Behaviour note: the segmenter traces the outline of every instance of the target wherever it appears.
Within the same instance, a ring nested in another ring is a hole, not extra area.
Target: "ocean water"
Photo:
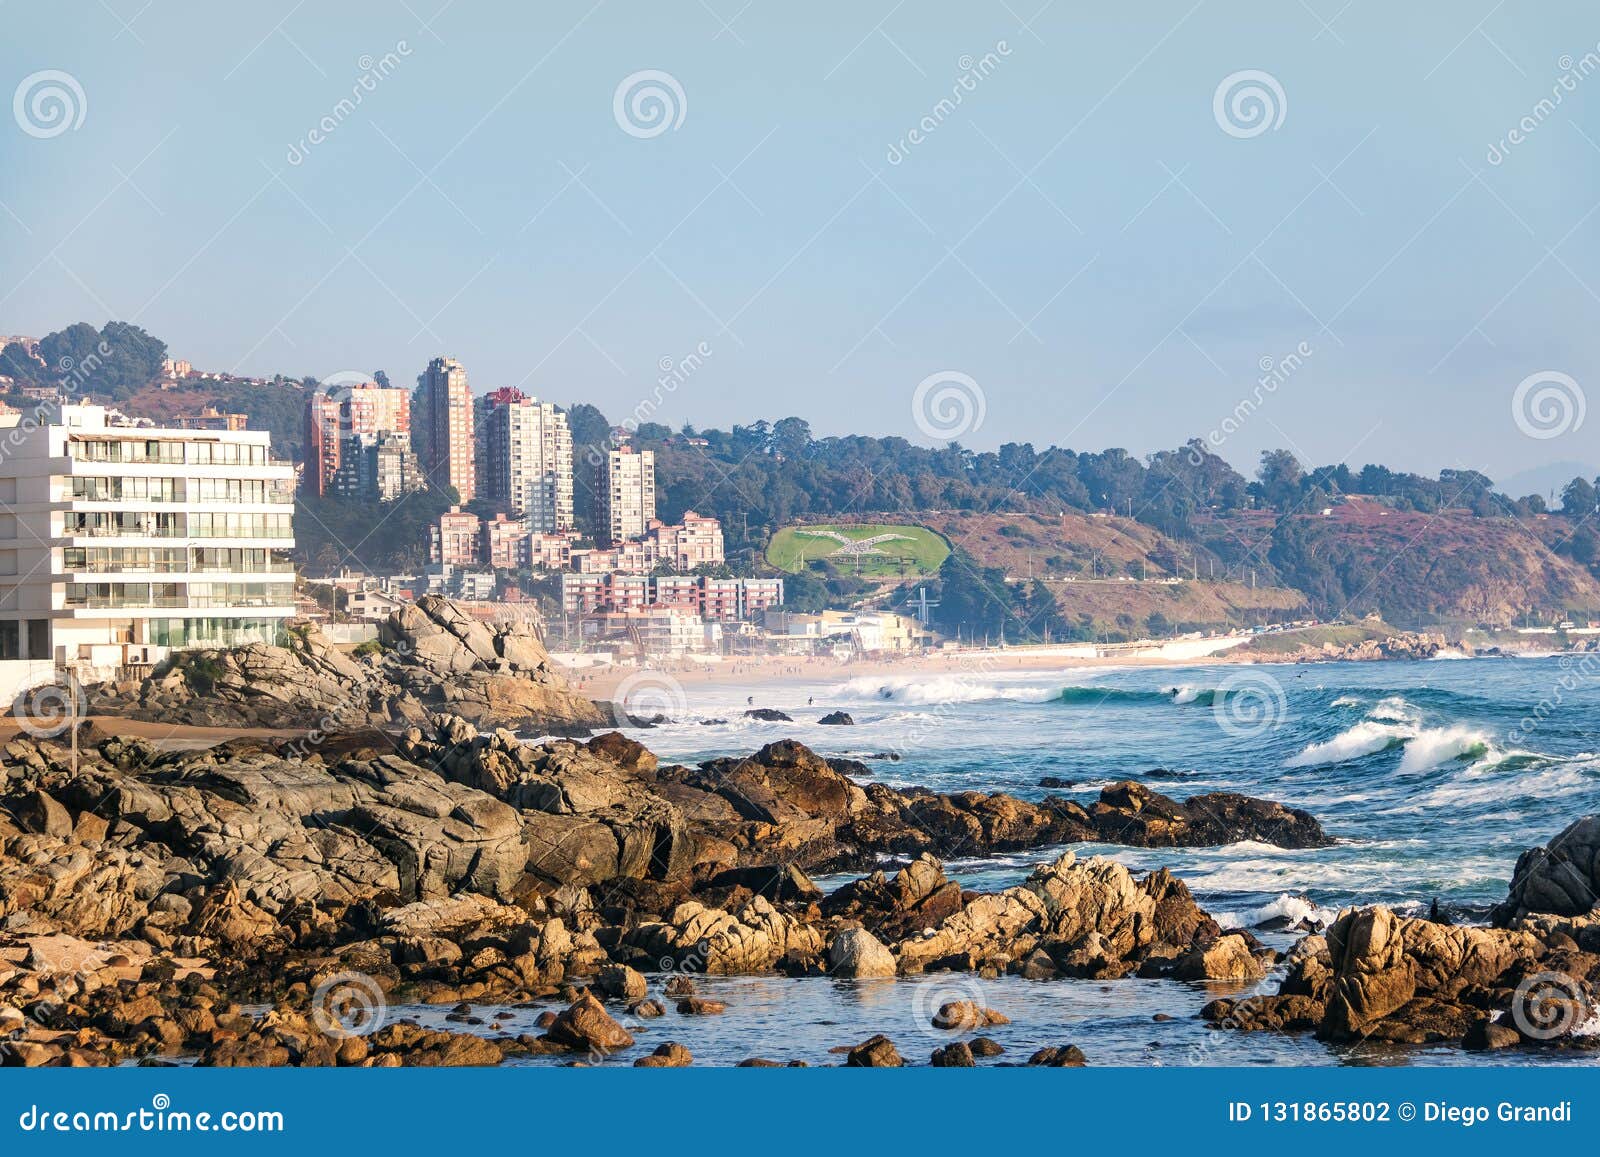
[[[865,760],[872,780],[942,790],[1001,790],[1034,800],[1052,791],[1089,803],[1107,783],[1133,778],[1176,798],[1222,789],[1270,798],[1311,811],[1338,842],[1333,848],[1295,851],[1252,842],[1207,849],[1137,849],[1080,844],[1079,853],[1109,855],[1137,871],[1169,866],[1222,923],[1251,927],[1274,916],[1327,920],[1345,905],[1381,902],[1418,914],[1436,900],[1460,922],[1478,922],[1504,896],[1517,855],[1600,805],[1600,676],[1579,658],[1555,657],[1414,662],[1094,669],[1030,673],[984,671],[979,663],[941,673],[857,677],[847,667],[814,669],[780,684],[666,687],[674,721],[631,733],[668,762],[750,752],[774,739],[795,737],[824,754]],[[643,1046],[677,1039],[704,1061],[729,1064],[752,1054],[822,1063],[840,1060],[827,1050],[884,1031],[918,1063],[950,1036],[929,1027],[932,1013],[944,999],[978,998],[1012,1017],[1013,1024],[990,1032],[1016,1061],[1043,1044],[1078,1043],[1094,1062],[1118,1064],[1549,1063],[1529,1055],[1482,1057],[1445,1049],[1335,1048],[1304,1038],[1208,1031],[1194,1014],[1213,997],[1254,989],[1170,981],[983,980],[941,976],[887,982],[705,977],[700,987],[730,1006],[717,1018],[668,1017],[639,1025]],[[1056,850],[952,861],[946,868],[968,887],[994,889],[1017,883]],[[752,694],[755,706],[785,710],[795,723],[744,720]],[[819,726],[815,721],[832,709],[850,712],[856,727]],[[1262,938],[1283,949],[1296,937],[1279,931]],[[1045,775],[1072,783],[1069,788],[1041,789]],[[432,1022],[440,1010],[408,1010]]]

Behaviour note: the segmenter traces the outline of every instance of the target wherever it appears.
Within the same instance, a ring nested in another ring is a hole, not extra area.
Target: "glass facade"
[[[173,648],[204,647],[233,647],[253,643],[284,645],[288,636],[281,620],[263,619],[197,618],[148,619],[146,643]]]
[[[234,503],[246,504],[293,503],[292,489],[286,484],[259,479],[75,476],[71,477],[70,495],[74,500],[103,502]]]
[[[290,514],[243,514],[216,512],[203,512],[187,514],[189,536],[199,538],[291,538],[293,533]]]
[[[70,573],[206,573],[293,573],[293,564],[289,559],[276,557],[274,550],[267,548],[192,547],[64,547],[63,552],[63,570]]]
[[[110,609],[161,608],[212,609],[242,607],[280,607],[293,605],[293,583],[208,583],[95,582],[65,584],[64,604],[70,608]]]
[[[233,442],[183,441],[168,439],[108,438],[73,438],[68,443],[68,455],[75,460],[96,462],[173,464],[236,465],[265,466],[270,462],[267,446]]]

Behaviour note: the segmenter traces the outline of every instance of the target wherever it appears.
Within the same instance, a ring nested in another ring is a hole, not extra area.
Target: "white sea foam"
[[[1300,767],[1343,762],[1364,757],[1402,743],[1416,734],[1410,727],[1366,719],[1328,740],[1310,745],[1286,762],[1286,766]]]
[[[1345,695],[1337,698],[1329,705],[1335,708],[1341,708],[1356,707],[1361,705],[1362,701],[1359,697],[1352,695]]]
[[[1463,775],[1408,800],[1406,805],[1391,810],[1391,814],[1425,812],[1438,809],[1459,810],[1473,805],[1490,804],[1516,798],[1559,798],[1565,794],[1578,792],[1593,786],[1593,778],[1572,764],[1559,764],[1534,773],[1523,771],[1505,775]],[[1476,817],[1475,822],[1481,822],[1483,817]]]
[[[1268,921],[1284,918],[1290,925],[1296,925],[1304,921],[1316,927],[1322,927],[1331,922],[1331,916],[1306,897],[1289,893],[1283,893],[1267,904],[1240,912],[1225,912],[1213,913],[1218,924],[1225,928],[1252,928]]]
[[[1452,760],[1481,755],[1497,762],[1505,757],[1492,747],[1486,732],[1462,725],[1433,728],[1420,727],[1416,722],[1414,708],[1397,698],[1383,701],[1389,707],[1381,713],[1375,706],[1370,718],[1354,725],[1330,739],[1310,745],[1285,762],[1287,767],[1303,767],[1348,762],[1396,747],[1405,748],[1397,771],[1412,774],[1430,770]]]
[[[837,694],[846,699],[887,701],[909,705],[939,705],[957,703],[972,703],[998,699],[1025,702],[1044,702],[1059,694],[1059,687],[1047,686],[1010,685],[956,675],[941,675],[932,677],[890,677],[868,676],[851,679],[836,690]]]
[[[1390,696],[1379,701],[1368,713],[1368,718],[1381,721],[1400,723],[1419,724],[1421,717],[1419,711],[1400,696]]]
[[[1201,695],[1201,689],[1193,685],[1187,684],[1168,689],[1173,697],[1173,702],[1177,704],[1184,704],[1193,702]]]
[[[1487,734],[1469,727],[1457,725],[1443,728],[1424,729],[1407,741],[1398,770],[1402,773],[1411,773],[1429,770],[1447,762],[1471,755],[1485,755],[1492,751]]]

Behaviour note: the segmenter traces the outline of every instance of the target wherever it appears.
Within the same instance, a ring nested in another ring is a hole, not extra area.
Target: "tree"
[[[574,518],[575,528],[591,540],[599,536],[599,504],[596,492],[598,470],[611,446],[611,424],[597,407],[587,403],[575,403],[567,409],[568,424],[573,444]]]
[[[1097,454],[1080,456],[1079,461],[1079,477],[1096,506],[1127,514],[1134,500],[1138,498],[1144,484],[1145,467],[1121,448],[1112,448]]]
[[[958,547],[947,558],[940,568],[940,582],[938,620],[947,630],[960,632],[971,639],[986,636],[997,642],[1007,635],[1015,639],[1025,634],[1024,619],[1018,614],[1016,595],[1006,583],[1004,570],[996,567],[982,567],[965,551]]]
[[[1572,518],[1582,518],[1594,513],[1600,498],[1594,485],[1582,477],[1574,477],[1562,491],[1562,514]]]
[[[1261,455],[1261,464],[1256,471],[1256,479],[1261,483],[1261,500],[1275,510],[1284,511],[1290,509],[1300,496],[1300,484],[1304,477],[1300,469],[1300,460],[1286,450],[1262,450]]]
[[[829,595],[823,579],[810,569],[802,569],[796,573],[786,574],[784,578],[784,603],[786,609],[800,613],[815,613],[827,608]]]
[[[45,365],[20,342],[13,341],[6,344],[0,352],[0,376],[10,377],[20,386],[32,386],[42,384],[47,378]]]
[[[771,446],[774,452],[791,457],[803,455],[810,447],[812,440],[811,429],[808,422],[797,417],[782,418],[772,426]]]

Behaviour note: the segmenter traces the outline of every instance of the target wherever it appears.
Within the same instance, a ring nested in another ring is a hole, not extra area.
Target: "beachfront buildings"
[[[435,488],[453,487],[462,503],[470,502],[476,494],[476,460],[474,436],[474,405],[465,369],[458,360],[436,356],[419,377],[413,400],[413,444],[423,473]]]
[[[453,506],[430,527],[430,560],[435,563],[458,567],[470,567],[479,565],[482,559],[481,540],[482,522],[477,515],[463,510],[458,506]]]
[[[528,535],[525,541],[525,564],[532,570],[538,572],[557,572],[569,569],[573,562],[573,548],[576,537],[575,533],[554,534],[535,532]]]
[[[725,562],[724,539],[720,521],[714,518],[702,516],[691,510],[685,512],[681,524],[671,525],[652,520],[648,527],[647,540],[654,544],[656,555],[660,563],[680,572],[691,571],[700,566],[720,566]]]
[[[101,405],[64,405],[50,425],[13,413],[0,418],[0,660],[47,660],[98,673],[156,662],[174,649],[280,641],[285,621],[294,613],[293,567],[285,552],[292,546],[293,466],[271,459],[268,432],[115,426]]]
[[[627,444],[606,452],[600,461],[597,493],[600,509],[598,532],[603,538],[603,545],[611,545],[643,537],[656,514],[655,462],[653,450],[637,451]]]
[[[343,439],[340,465],[333,478],[331,491],[348,500],[388,502],[425,488],[426,483],[408,437],[398,432],[386,431],[374,434],[355,434]]]
[[[583,618],[579,634],[586,645],[610,643],[623,648],[632,647],[637,654],[648,658],[681,656],[687,654],[719,650],[722,639],[722,626],[718,623],[708,623],[691,611],[676,607],[660,606],[599,613]]]
[[[524,523],[528,532],[559,534],[573,529],[573,444],[566,414],[552,403],[535,400],[510,387],[493,391],[483,399],[478,442],[478,491]]]
[[[526,552],[525,542],[528,536],[522,523],[509,518],[503,513],[497,513],[493,519],[484,521],[482,527],[481,559],[484,565],[496,570],[514,570],[522,566]]]
[[[859,653],[905,653],[923,650],[932,645],[932,633],[914,618],[888,612],[824,611],[817,613],[794,613],[773,608],[765,611],[762,622],[769,638],[777,648],[796,654],[839,654],[841,650]]]
[[[708,621],[733,622],[754,620],[767,610],[783,604],[783,580],[778,578],[713,578],[705,576],[658,576],[615,573],[569,574],[562,575],[563,611],[570,616],[584,616],[602,612],[671,606],[689,611]]]
[[[326,383],[307,398],[304,420],[305,462],[303,484],[307,492],[322,497],[338,491],[335,481],[348,456],[356,456],[386,433],[405,441],[411,437],[411,399],[404,390],[365,382],[339,384]],[[344,493],[351,498],[349,481],[344,482]],[[355,447],[349,445],[352,438],[358,440]],[[358,441],[363,438],[372,440],[366,443]]]

